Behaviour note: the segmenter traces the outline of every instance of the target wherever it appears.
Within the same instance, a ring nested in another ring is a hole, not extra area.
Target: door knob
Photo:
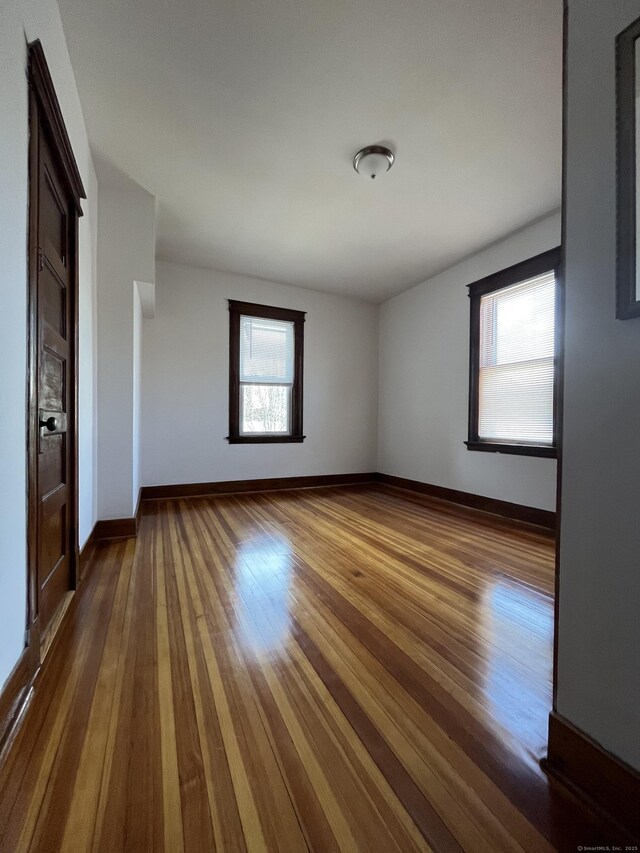
[[[40,435],[51,434],[57,434],[64,433],[67,428],[67,416],[65,412],[55,411],[48,411],[39,409],[39,423]]]
[[[53,432],[59,429],[60,425],[56,417],[51,416],[44,420],[40,420],[38,425],[42,428],[46,428],[48,431]]]

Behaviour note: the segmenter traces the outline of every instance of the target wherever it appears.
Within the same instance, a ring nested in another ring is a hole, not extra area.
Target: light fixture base
[[[361,149],[355,155],[353,159],[353,166],[355,171],[371,179],[375,179],[378,175],[386,173],[394,163],[395,157],[393,153],[389,148],[379,145],[372,145]]]

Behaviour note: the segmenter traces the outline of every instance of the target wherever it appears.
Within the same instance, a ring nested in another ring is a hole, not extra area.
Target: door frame
[[[78,304],[79,286],[78,245],[78,221],[82,214],[81,201],[86,195],[40,40],[28,44],[29,129],[28,228],[27,391],[26,409],[27,451],[27,596],[26,643],[31,678],[40,666],[41,629],[38,604],[38,497],[37,476],[39,437],[37,401],[38,389],[38,293],[39,249],[37,240],[39,216],[38,179],[39,161],[39,133],[44,133],[74,203],[74,216],[69,228],[70,277],[68,297],[71,301],[72,333],[69,337],[68,381],[71,390],[68,417],[67,450],[71,470],[68,505],[71,509],[70,529],[68,546],[72,589],[76,589],[78,581],[78,338],[79,325]]]

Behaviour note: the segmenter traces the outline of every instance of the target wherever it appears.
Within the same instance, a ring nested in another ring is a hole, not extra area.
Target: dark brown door
[[[70,504],[70,485],[73,478],[71,429],[73,425],[70,382],[73,333],[70,251],[73,242],[69,230],[74,217],[75,202],[58,174],[59,168],[44,129],[40,127],[38,181],[39,205],[37,244],[38,248],[38,373],[37,394],[38,428],[37,493],[39,503],[38,546],[38,587],[41,630],[45,630],[64,596],[73,586],[71,551],[73,513]]]
[[[29,304],[29,563],[30,584],[29,607],[30,642],[42,637],[68,592],[75,587],[77,558],[76,457],[76,433],[77,243],[80,181],[40,42],[30,45],[30,72],[29,247],[30,269]]]

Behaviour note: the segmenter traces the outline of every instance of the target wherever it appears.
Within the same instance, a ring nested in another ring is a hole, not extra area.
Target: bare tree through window
[[[268,385],[242,385],[242,431],[246,433],[256,432],[261,433],[286,433],[289,429],[289,418],[290,390],[288,386]]]

